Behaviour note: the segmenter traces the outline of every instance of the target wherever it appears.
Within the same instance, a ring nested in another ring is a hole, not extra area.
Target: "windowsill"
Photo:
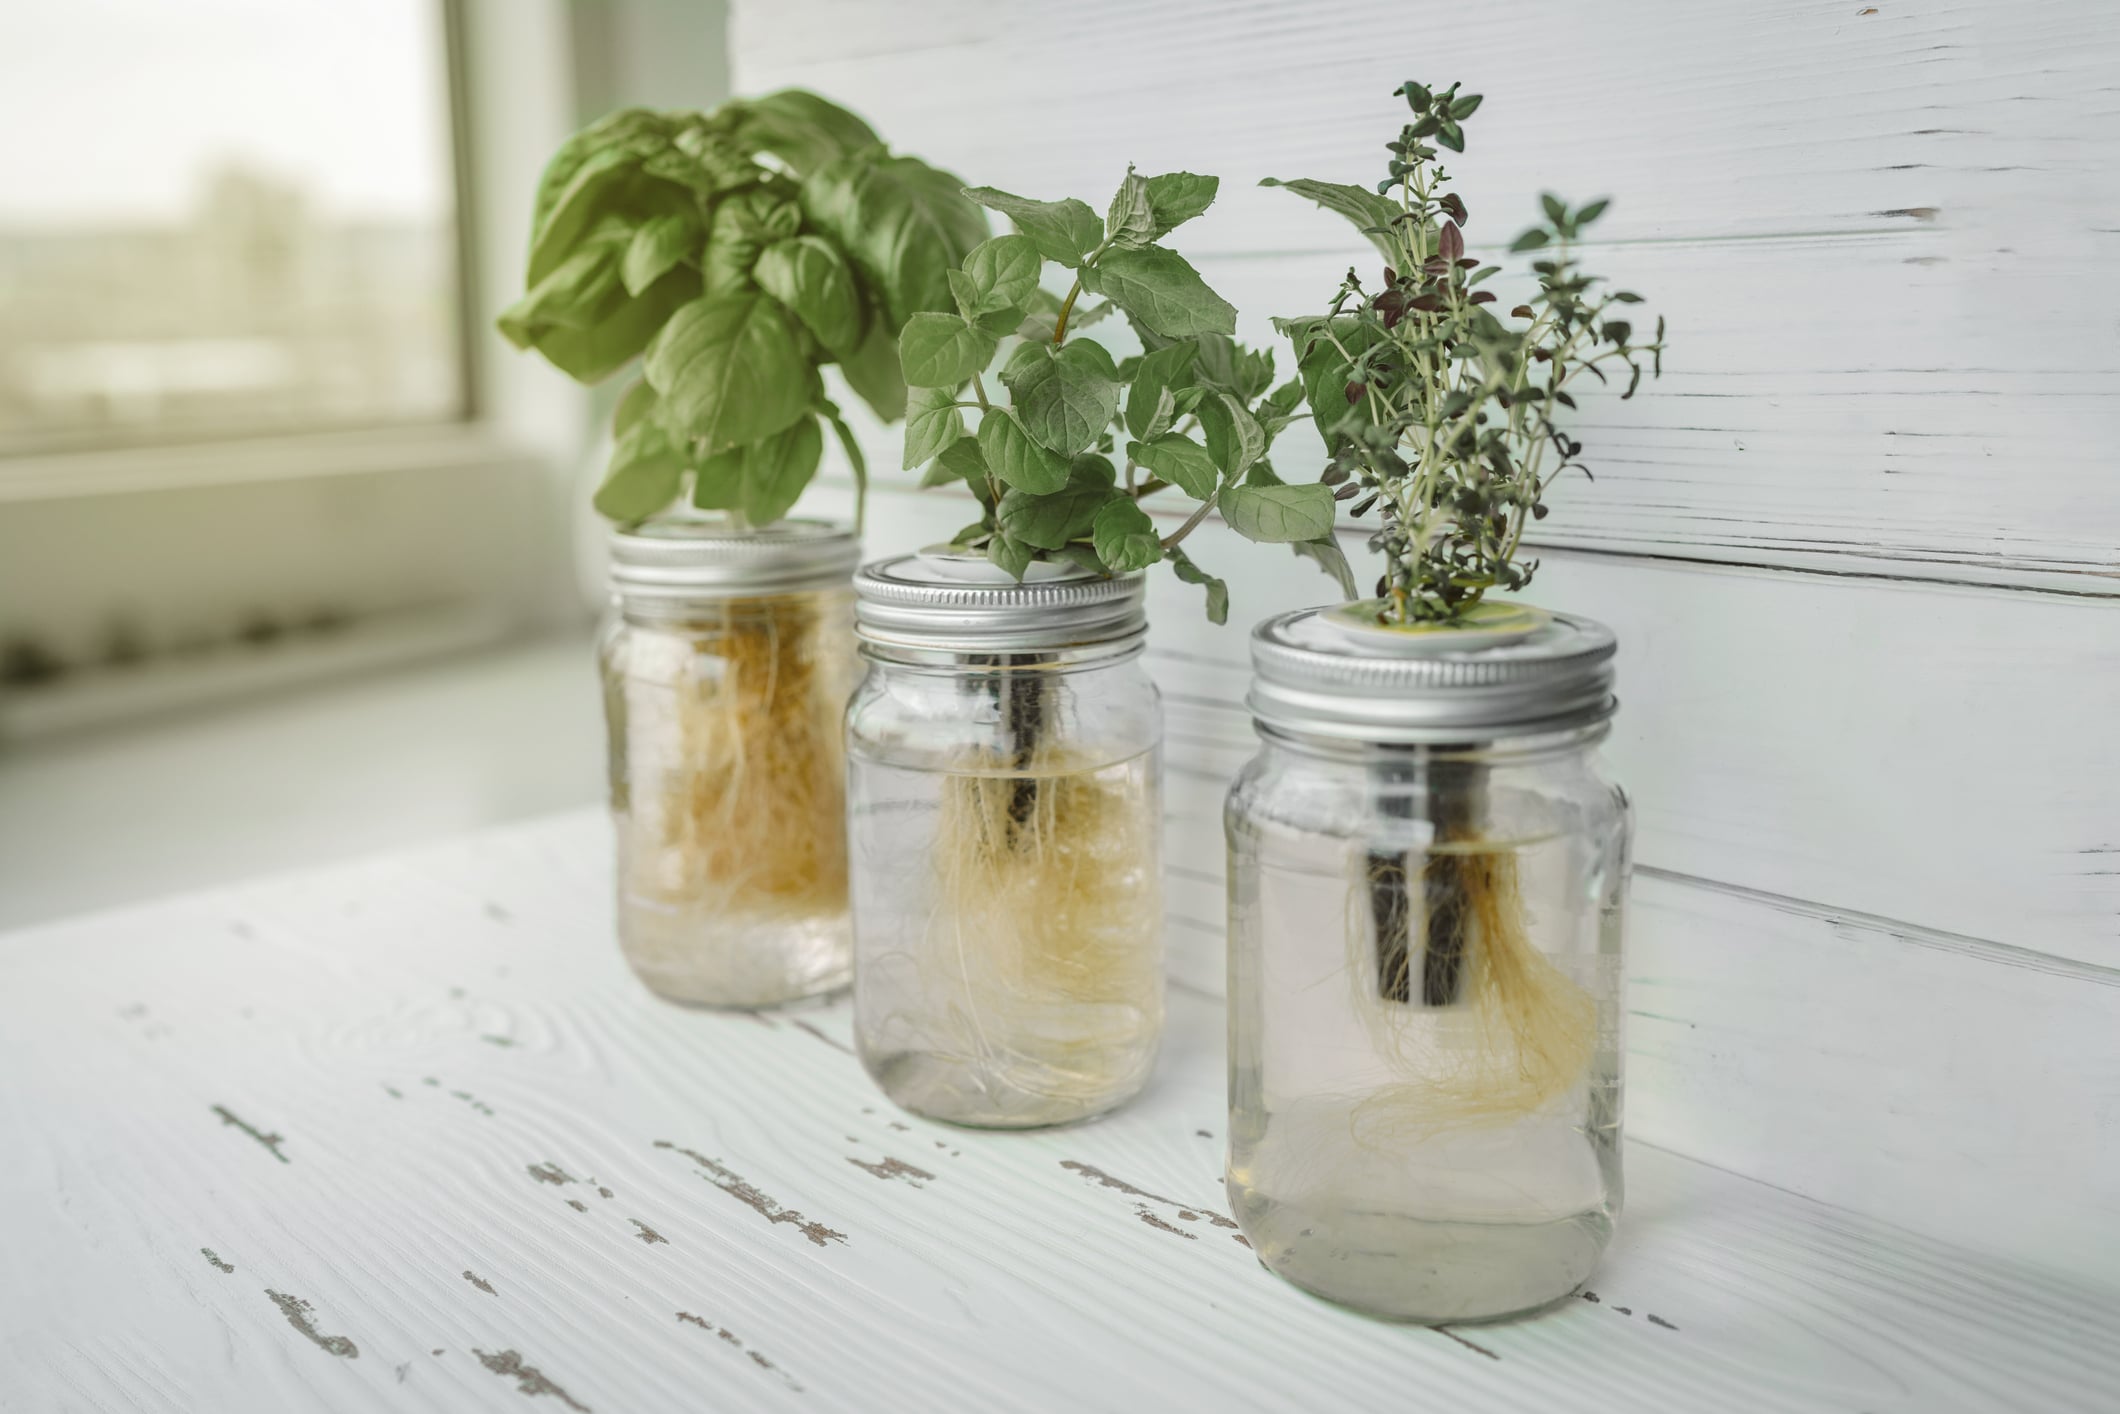
[[[118,448],[0,458],[0,503],[221,485],[528,461],[531,455],[482,422],[456,423],[259,437],[147,447]]]

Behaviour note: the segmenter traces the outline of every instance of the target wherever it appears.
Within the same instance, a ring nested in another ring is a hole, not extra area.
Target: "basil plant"
[[[910,156],[892,155],[863,120],[814,94],[789,89],[754,100],[735,100],[707,114],[626,109],[605,116],[568,140],[548,164],[536,194],[525,293],[498,321],[503,334],[585,384],[599,382],[643,356],[643,376],[621,399],[614,418],[615,452],[593,504],[614,522],[637,523],[688,496],[692,504],[759,527],[787,514],[820,465],[826,424],[837,434],[865,491],[865,468],[859,448],[821,379],[820,368],[836,363],[848,384],[886,422],[904,416],[907,398],[896,355],[896,335],[916,315],[950,306],[953,268],[988,235],[987,217],[962,194],[961,181]]]

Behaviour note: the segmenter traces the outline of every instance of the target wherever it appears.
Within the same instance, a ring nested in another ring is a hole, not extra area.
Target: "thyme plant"
[[[1583,270],[1573,244],[1609,206],[1604,198],[1573,208],[1549,193],[1541,197],[1543,219],[1517,236],[1509,251],[1532,254],[1536,291],[1501,317],[1487,282],[1502,270],[1466,254],[1467,208],[1440,162],[1440,150],[1464,151],[1463,125],[1483,98],[1409,81],[1398,89],[1414,114],[1392,143],[1388,176],[1374,188],[1269,179],[1355,222],[1384,258],[1380,276],[1368,284],[1351,268],[1326,314],[1275,321],[1296,347],[1305,389],[1329,456],[1322,478],[1359,518],[1375,506],[1382,524],[1368,542],[1386,561],[1373,610],[1381,623],[1461,622],[1493,590],[1517,590],[1530,583],[1538,562],[1517,559],[1528,524],[1546,516],[1545,492],[1565,471],[1582,470],[1582,445],[1560,423],[1578,405],[1569,388],[1586,374],[1603,384],[1625,369],[1624,399],[1633,395],[1646,367],[1660,375],[1665,323],[1658,317],[1653,338],[1640,340],[1628,309],[1641,298]]]
[[[982,516],[955,539],[1020,580],[1033,560],[1067,559],[1103,574],[1139,570],[1167,560],[1181,579],[1205,587],[1210,620],[1226,621],[1227,584],[1192,561],[1182,544],[1215,508],[1241,536],[1291,544],[1351,585],[1351,575],[1331,536],[1335,505],[1328,486],[1283,484],[1266,457],[1274,438],[1299,412],[1304,386],[1294,379],[1273,388],[1273,356],[1234,342],[1235,312],[1163,238],[1213,203],[1219,179],[1181,171],[1143,178],[1130,169],[1102,220],[1082,200],[1037,201],[982,186],[966,196],[1011,218],[1018,231],[977,245],[946,275],[955,310],[911,314],[898,340],[905,381],[912,389],[905,441],[905,468],[928,467],[923,486],[963,481],[980,503]],[[1144,349],[1123,361],[1079,332],[1116,311],[1126,314]],[[1161,535],[1142,504],[1155,497],[1196,502],[1181,525]],[[1009,339],[1015,341],[997,371],[1001,397],[987,384],[987,371]],[[1049,263],[1065,275],[1064,295],[1043,287]]]
[[[896,334],[916,312],[948,306],[950,268],[988,234],[985,214],[962,196],[960,180],[909,156],[892,155],[862,119],[812,93],[787,90],[701,114],[628,109],[610,114],[569,139],[548,164],[536,195],[525,294],[497,321],[504,335],[584,383],[599,382],[644,354],[644,374],[616,407],[615,450],[595,508],[618,523],[638,523],[687,495],[696,507],[724,512],[739,524],[765,525],[788,513],[821,461],[825,423],[840,439],[861,486],[866,473],[860,449],[821,382],[820,368],[837,363],[850,387],[887,422],[903,417],[907,401],[895,351]]]

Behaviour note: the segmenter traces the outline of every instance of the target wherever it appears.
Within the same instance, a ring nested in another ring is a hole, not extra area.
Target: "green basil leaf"
[[[635,425],[643,421],[653,420],[657,402],[657,396],[652,386],[643,379],[633,384],[622,397],[614,413],[613,424],[613,436],[620,439]]]
[[[1173,566],[1174,573],[1182,582],[1204,586],[1206,591],[1206,610],[1209,621],[1216,625],[1226,624],[1229,610],[1229,590],[1225,581],[1203,570],[1178,546],[1171,546],[1165,552],[1165,556]]]
[[[1004,310],[1021,311],[1038,287],[1043,263],[1035,243],[1020,235],[1007,235],[988,240],[973,248],[965,257],[961,272],[969,283],[976,303],[963,311],[968,319]]]
[[[645,109],[626,109],[609,114],[567,140],[546,167],[535,200],[526,284],[534,287],[573,252],[579,242],[608,217],[625,216],[631,225],[651,215],[679,212],[695,205],[689,194],[642,171],[645,159],[668,148],[668,122],[660,115]]]
[[[1220,477],[1215,463],[1205,448],[1181,434],[1167,433],[1149,441],[1137,441],[1130,444],[1128,454],[1136,463],[1148,468],[1163,480],[1175,485],[1197,500],[1207,500],[1214,497]]]
[[[1021,581],[1033,557],[1032,548],[1004,534],[996,533],[988,542],[987,555],[990,562],[1001,568],[1013,578]]]
[[[1253,541],[1286,542],[1318,539],[1331,533],[1335,508],[1331,491],[1320,483],[1263,487],[1225,486],[1216,501],[1230,528]]]
[[[706,296],[676,311],[648,351],[645,372],[661,398],[661,421],[666,428],[702,443],[707,453],[760,440],[788,427],[813,406],[822,392],[814,367],[804,358],[782,306],[758,293]]]
[[[739,141],[781,157],[798,176],[806,174],[850,154],[879,146],[881,140],[861,118],[813,93],[798,89],[786,89],[735,105],[741,114],[738,130]]]
[[[765,292],[793,311],[825,348],[842,355],[858,347],[863,330],[864,313],[851,269],[832,244],[817,236],[801,236],[771,244],[761,253],[752,269],[753,277]]]
[[[619,269],[629,236],[626,228],[616,224],[587,241],[498,316],[498,328],[520,349],[534,346],[543,332],[552,327],[589,328],[615,310],[624,295]]]
[[[1149,440],[1168,430],[1175,406],[1164,407],[1160,401],[1185,383],[1198,352],[1198,345],[1190,341],[1181,341],[1143,355],[1138,362],[1127,398],[1126,423],[1129,432],[1138,440]],[[1159,415],[1164,419],[1160,426],[1156,425]]]
[[[1093,544],[1098,557],[1113,574],[1149,568],[1162,557],[1162,547],[1152,520],[1132,499],[1121,495],[1105,502],[1096,514],[1092,527]]]
[[[1020,364],[1013,358],[1004,380],[1014,398],[1015,413],[1028,433],[1043,447],[1069,458],[1091,446],[1117,413],[1121,388],[1107,352],[1092,343],[1083,342],[1054,349],[1050,344],[1024,345],[1034,353]]]
[[[1395,219],[1404,214],[1397,204],[1367,188],[1305,179],[1286,180],[1269,178],[1261,181],[1260,186],[1283,187],[1349,220],[1359,228],[1388,262],[1399,260],[1399,254],[1390,238],[1376,228],[1389,228]]]
[[[1069,463],[1033,440],[1009,410],[996,408],[983,416],[977,437],[986,464],[993,474],[1010,487],[1035,494],[1047,494],[1061,490],[1068,483]]]
[[[1235,309],[1213,292],[1182,255],[1154,246],[1139,249],[1110,251],[1082,274],[1085,288],[1112,300],[1151,331],[1169,339],[1208,333],[1234,334]]]
[[[620,291],[620,302],[608,315],[587,328],[550,327],[536,336],[536,348],[549,362],[578,381],[592,384],[619,370],[645,350],[677,310],[696,299],[700,289],[698,275],[687,267],[678,267],[640,296],[625,299]]]
[[[1152,214],[1151,239],[1159,239],[1181,224],[1204,213],[1216,198],[1219,186],[1219,178],[1179,171],[1146,178],[1146,194]]]
[[[1069,268],[1081,268],[1084,258],[1100,244],[1104,228],[1088,204],[1072,198],[1056,202],[1039,201],[1010,194],[991,187],[979,187],[963,192],[970,200],[1008,216],[1020,234],[1032,241],[1042,256]]]
[[[899,338],[899,353],[906,383],[912,387],[934,387],[955,390],[986,367],[998,347],[998,339],[955,315],[933,312],[918,312],[905,323]]]
[[[880,318],[867,321],[867,332],[855,350],[840,359],[841,371],[851,389],[865,401],[881,420],[887,423],[903,418],[907,409],[907,390],[903,377],[896,340]]]
[[[961,179],[912,158],[856,153],[829,163],[808,176],[801,187],[802,209],[814,228],[836,242],[871,289],[880,294],[892,331],[899,330],[915,312],[947,309],[951,301],[947,273],[989,235],[984,214],[963,196]]]
[[[1358,592],[1351,566],[1334,536],[1328,535],[1317,539],[1292,541],[1291,548],[1298,557],[1310,559],[1317,563],[1323,571],[1334,578],[1345,597],[1350,600],[1356,598]]]
[[[685,460],[663,432],[652,423],[644,422],[632,426],[616,443],[607,474],[592,499],[595,510],[623,526],[637,523],[665,508],[680,492]]]
[[[1266,451],[1266,439],[1262,428],[1238,399],[1225,391],[1202,401],[1196,412],[1209,455],[1227,480],[1236,481]]]
[[[744,498],[744,448],[732,448],[706,459],[694,469],[693,504],[700,509],[717,510],[737,510],[742,506]]]
[[[965,435],[964,421],[957,407],[954,390],[945,388],[921,388],[910,394],[904,440],[903,469],[911,470],[932,460]]]
[[[638,295],[686,258],[695,254],[703,238],[703,227],[695,216],[679,214],[653,217],[636,229],[625,251],[621,268],[622,283],[629,294]]]
[[[1035,548],[1056,552],[1072,540],[1090,535],[1095,517],[1105,502],[1124,495],[1106,486],[1072,485],[1049,495],[1035,495],[1012,489],[1004,494],[997,509],[998,525],[1007,536]]]
[[[822,431],[816,416],[804,416],[783,431],[742,448],[743,482],[742,510],[752,526],[766,526],[784,517],[813,477],[822,456]]]

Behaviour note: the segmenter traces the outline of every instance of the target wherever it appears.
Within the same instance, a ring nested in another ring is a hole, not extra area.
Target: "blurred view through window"
[[[0,453],[447,419],[463,413],[449,67],[441,0],[7,0],[0,4]]]

